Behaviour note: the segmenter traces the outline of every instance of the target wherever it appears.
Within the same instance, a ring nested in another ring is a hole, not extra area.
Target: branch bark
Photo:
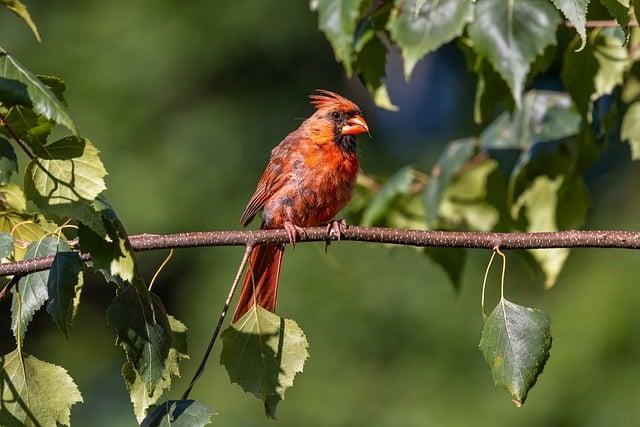
[[[342,240],[423,247],[439,247],[512,250],[518,249],[579,248],[591,247],[596,248],[640,249],[640,232],[628,231],[572,231],[524,233],[464,232],[450,231],[433,231],[351,226],[342,234]],[[218,246],[242,246],[272,243],[288,243],[287,232],[283,229],[277,230],[252,230],[193,232],[161,235],[157,234],[130,235],[131,246],[136,251]],[[21,275],[49,269],[55,257],[51,256],[0,265],[0,276]],[[328,237],[325,227],[305,228],[306,236],[299,238],[299,242],[323,242],[337,239]],[[89,254],[81,254],[81,260],[90,261]]]

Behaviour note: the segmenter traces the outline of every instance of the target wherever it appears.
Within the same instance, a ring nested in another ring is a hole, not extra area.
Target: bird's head
[[[330,130],[335,141],[346,147],[354,146],[355,142],[355,136],[359,134],[365,133],[369,134],[369,129],[367,124],[363,117],[359,107],[351,101],[335,93],[324,90],[319,90],[310,96],[311,102],[316,108],[316,112],[313,116],[314,122],[322,128]]]

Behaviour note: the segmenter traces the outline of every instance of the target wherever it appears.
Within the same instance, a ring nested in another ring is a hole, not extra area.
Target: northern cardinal
[[[340,95],[324,90],[320,90],[309,97],[316,111],[272,150],[270,160],[241,218],[242,226],[248,225],[258,212],[262,211],[261,229],[271,229],[286,228],[291,244],[295,245],[297,237],[303,233],[302,227],[328,225],[327,232],[341,233],[345,223],[340,221],[333,221],[334,217],[350,200],[359,169],[359,163],[355,140],[356,135],[368,132],[368,126],[358,106]],[[241,293],[232,321],[237,321],[256,303],[271,312],[275,311],[280,270],[285,247],[283,244],[255,246],[250,254],[248,271],[245,277]]]

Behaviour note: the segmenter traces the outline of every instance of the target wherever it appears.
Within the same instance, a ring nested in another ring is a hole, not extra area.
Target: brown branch
[[[577,248],[604,248],[640,249],[640,232],[628,231],[571,231],[528,233],[460,232],[446,231],[431,231],[351,226],[342,234],[342,240],[424,247],[439,247],[492,249],[498,247],[503,250],[520,249]],[[288,243],[288,238],[285,230],[251,230],[195,232],[162,235],[152,234],[130,235],[131,246],[136,251],[218,246],[238,246],[257,245],[269,243]],[[55,257],[51,256],[0,265],[0,276],[5,276],[18,274],[22,275],[49,269]],[[305,228],[306,236],[299,239],[300,242],[315,242],[331,240],[327,235],[325,227]],[[91,260],[89,254],[81,254],[81,258],[85,261]]]
[[[588,20],[584,23],[586,28],[604,28],[615,27],[619,26],[618,22],[612,19],[610,20]],[[564,21],[564,26],[572,28],[576,26],[570,21]],[[628,25],[630,27],[638,27],[638,21],[630,21]]]

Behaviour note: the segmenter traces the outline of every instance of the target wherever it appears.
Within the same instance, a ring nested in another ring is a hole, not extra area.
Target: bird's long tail
[[[262,245],[254,247],[249,259],[249,264],[235,312],[232,321],[235,322],[239,319],[256,303],[262,307],[274,313],[275,311],[277,299],[278,285],[281,265],[285,247],[283,244],[276,245]]]

